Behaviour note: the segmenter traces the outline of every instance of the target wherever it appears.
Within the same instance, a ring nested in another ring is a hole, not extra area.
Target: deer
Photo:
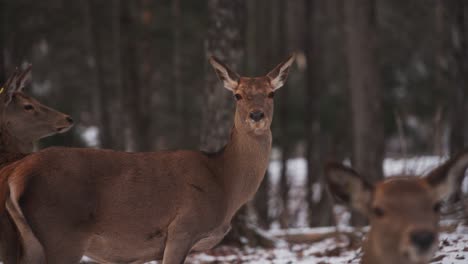
[[[230,229],[230,224],[234,215],[256,192],[265,174],[269,162],[272,140],[270,126],[273,118],[274,94],[285,82],[294,59],[292,54],[266,75],[259,77],[242,77],[232,70],[216,57],[210,57],[209,61],[226,89],[233,93],[235,102],[234,124],[227,144],[220,150],[214,153],[188,150],[180,150],[149,152],[125,152],[97,149],[53,147],[36,152],[0,170],[0,204],[6,202],[8,211],[16,216],[15,223],[24,253],[19,263],[46,263],[51,264],[78,263],[84,254],[99,263],[141,263],[162,259],[163,264],[183,264],[189,252],[207,250],[218,244]]]
[[[364,242],[361,263],[366,264],[392,264],[396,263],[403,264],[426,264],[430,262],[438,247],[440,208],[443,201],[454,194],[463,178],[468,165],[468,151],[463,151],[431,171],[422,178],[415,175],[403,175],[389,177],[374,184],[369,183],[363,176],[351,168],[338,163],[328,163],[325,168],[327,185],[332,196],[338,201],[368,217],[370,221],[370,229]]]
[[[73,119],[68,115],[60,112],[42,104],[35,99],[25,94],[23,90],[31,80],[31,70],[32,66],[28,65],[24,70],[16,69],[14,72],[0,88],[0,169],[14,162],[23,158],[33,151],[35,142],[45,137],[68,131],[73,126]],[[8,214],[0,217],[0,254],[4,263],[13,263],[17,253],[17,245],[15,238],[16,236],[11,218]]]

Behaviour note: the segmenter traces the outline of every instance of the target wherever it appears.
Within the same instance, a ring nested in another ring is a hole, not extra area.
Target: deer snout
[[[265,115],[263,111],[255,110],[253,111],[249,114],[249,116],[253,121],[257,122],[261,120],[265,117]]]
[[[413,245],[414,246],[418,249],[423,252],[429,250],[435,241],[436,239],[436,234],[434,231],[426,230],[415,230],[417,231],[412,231],[410,234],[410,240]]]
[[[74,122],[75,121],[71,118],[73,117],[67,116],[65,118],[68,123],[73,124]]]

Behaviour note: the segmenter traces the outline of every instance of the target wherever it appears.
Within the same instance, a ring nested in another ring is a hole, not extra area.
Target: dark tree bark
[[[318,21],[317,19],[321,12],[321,1],[315,0],[304,0],[305,4],[304,9],[306,21],[305,29],[304,48],[307,62],[307,66],[305,82],[305,127],[306,147],[307,175],[306,198],[308,206],[308,220],[309,226],[327,226],[332,224],[332,205],[326,191],[323,177],[322,160],[323,156],[321,135],[320,118],[320,108],[321,90],[324,85],[321,72],[323,58],[320,51],[320,39]]]
[[[6,80],[6,75],[5,70],[6,72],[5,61],[6,63],[5,56],[6,51],[5,49],[6,45],[5,44],[5,37],[7,24],[6,15],[6,6],[5,1],[7,0],[0,0],[0,85],[2,85]]]
[[[382,164],[384,147],[384,132],[383,128],[382,103],[379,70],[379,65],[377,59],[377,45],[375,0],[357,0],[355,1],[345,1],[345,23],[349,78],[349,85],[351,100],[352,134],[352,164],[355,169],[365,175],[371,183],[383,178]],[[353,224],[365,224],[364,218],[353,215]]]
[[[447,13],[445,0],[436,0],[434,12],[435,20],[434,27],[435,25],[435,33],[437,37],[435,39],[435,55],[434,59],[435,75],[434,74],[435,82],[435,87],[441,94],[445,94],[446,89],[450,87],[448,63],[449,61],[449,31],[447,21]],[[443,107],[447,107],[443,102],[439,102],[439,108],[436,112],[434,118],[433,151],[435,155],[443,155],[443,147],[442,140],[443,142],[442,134],[443,136],[442,115]]]
[[[121,126],[122,116],[115,113],[122,113],[120,108],[122,88],[121,80],[120,47],[121,42],[120,35],[121,31],[120,24],[120,0],[100,1],[88,1],[88,5],[90,17],[90,30],[92,37],[92,47],[96,64],[96,77],[98,88],[95,92],[95,101],[94,103],[100,125],[99,138],[101,147],[105,148],[120,149],[124,148],[124,132]]]
[[[138,1],[123,1],[121,11],[121,54],[121,81],[123,88],[123,113],[126,113],[125,119],[130,127],[130,136],[132,144],[126,144],[134,151],[151,151],[151,137],[150,139],[151,123],[149,106],[145,91],[146,86],[142,84],[141,72],[140,47],[139,45],[141,37],[140,30],[142,26],[138,21],[138,14],[142,11]]]
[[[452,48],[455,70],[453,85],[449,96],[450,116],[450,152],[453,155],[463,150],[468,143],[468,139],[466,127],[468,104],[468,93],[467,89],[468,85],[468,21],[468,4],[463,0],[458,0],[454,1],[449,1],[449,16],[452,20],[451,27],[452,37],[451,35],[452,44]]]
[[[172,56],[172,67],[173,89],[173,110],[177,117],[178,122],[177,126],[180,131],[187,131],[188,134],[190,130],[190,114],[188,111],[187,104],[183,98],[188,98],[184,92],[183,86],[182,63],[182,41],[183,43],[182,34],[182,17],[181,0],[171,0],[172,28],[173,39]],[[179,133],[178,137],[181,144],[185,146],[190,144],[189,140],[190,138],[184,133]]]

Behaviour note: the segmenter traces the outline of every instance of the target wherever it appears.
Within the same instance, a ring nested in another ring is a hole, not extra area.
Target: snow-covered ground
[[[340,235],[335,235],[313,243],[302,243],[298,244],[278,243],[278,246],[273,249],[269,249],[249,248],[241,249],[225,246],[217,248],[208,252],[191,254],[187,262],[193,264],[218,263],[256,263],[254,264],[269,263],[283,264],[292,263],[328,264],[349,263],[359,263],[361,255],[360,245],[361,237],[350,239],[350,236]],[[440,234],[439,250],[431,263],[442,264],[457,264],[468,263],[468,226],[459,225],[451,231]],[[318,229],[310,229],[288,230],[288,233],[300,234],[323,233],[324,229],[320,228]],[[278,230],[273,233],[278,236]]]

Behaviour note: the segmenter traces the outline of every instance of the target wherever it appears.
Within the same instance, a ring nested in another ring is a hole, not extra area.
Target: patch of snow
[[[253,264],[274,263],[278,264],[297,263],[305,264],[308,263],[327,263],[331,264],[346,263],[358,263],[362,255],[361,249],[351,245],[349,239],[345,236],[341,237],[332,237],[326,238],[321,241],[307,244],[284,244],[272,249],[249,248],[241,249],[223,246],[204,253],[196,253],[189,256],[187,263],[195,264],[216,263],[249,263]],[[458,264],[467,263],[468,257],[468,226],[459,225],[453,233],[442,233],[440,237],[440,248],[433,263],[442,264]],[[323,227],[321,228],[306,228],[270,231],[268,234],[278,236],[289,234],[324,234],[336,231],[334,227]],[[345,231],[350,232],[357,231],[349,226]]]
[[[94,126],[91,126],[84,128],[81,134],[82,139],[84,140],[87,146],[91,147],[95,147],[99,145],[99,131],[98,127]]]

